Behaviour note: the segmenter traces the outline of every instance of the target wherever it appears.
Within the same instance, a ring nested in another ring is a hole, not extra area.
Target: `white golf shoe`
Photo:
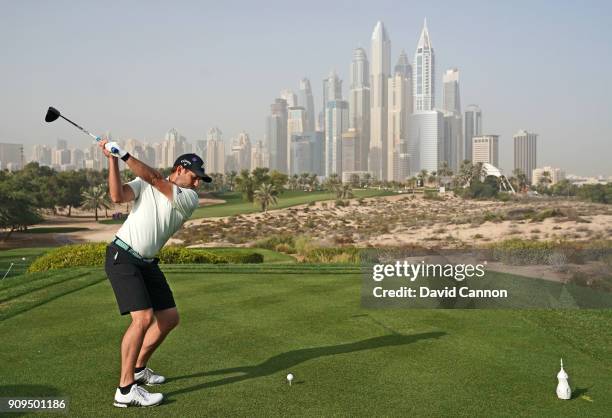
[[[140,372],[134,374],[134,378],[137,383],[145,384],[149,386],[154,385],[161,384],[166,381],[165,377],[160,375],[155,374],[150,368],[147,367]]]
[[[135,384],[134,384],[128,394],[124,395],[121,392],[119,388],[117,388],[114,399],[114,406],[125,408],[129,406],[133,406],[146,407],[158,405],[163,401],[163,394],[159,393],[150,393],[145,389]]]

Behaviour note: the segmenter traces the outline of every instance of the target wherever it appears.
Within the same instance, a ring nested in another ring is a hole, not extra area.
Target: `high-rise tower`
[[[370,148],[368,168],[375,178],[379,179],[383,179],[387,170],[387,162],[385,157],[387,153],[387,132],[388,114],[387,80],[390,74],[390,53],[391,43],[383,23],[378,21],[372,33],[371,44],[370,109]]]
[[[368,159],[370,143],[370,85],[369,64],[365,50],[361,48],[356,48],[353,53],[353,58],[350,70],[349,116],[349,128],[354,128],[355,132],[354,169],[358,171],[368,171]]]
[[[435,57],[433,48],[428,31],[426,19],[420,36],[415,54],[413,67],[414,111],[427,110],[433,110],[435,106]]]

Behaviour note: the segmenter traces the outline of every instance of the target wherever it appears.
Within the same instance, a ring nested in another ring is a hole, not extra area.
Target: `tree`
[[[513,182],[513,187],[515,187],[518,191],[523,192],[527,187],[527,178],[524,172],[519,168],[515,168],[512,173],[513,173],[513,177],[515,178],[516,186]]]
[[[538,180],[538,185],[542,186],[543,188],[547,188],[552,182],[551,172],[547,171],[543,171],[539,179]]]
[[[241,192],[244,200],[251,202],[253,202],[254,197],[255,183],[255,177],[245,169],[240,171],[240,175],[236,179],[236,189]],[[255,170],[252,171],[255,172]]]
[[[319,181],[318,177],[316,173],[310,174],[308,184],[310,191],[315,191],[319,186]]]
[[[288,178],[288,183],[290,190],[294,191],[298,189],[299,183],[299,176],[296,174],[295,174]]]
[[[261,206],[263,212],[266,213],[269,206],[272,205],[276,205],[277,203],[276,191],[273,185],[264,183],[254,192],[254,198]]]
[[[4,228],[9,229],[8,233],[2,238],[2,242],[8,240],[14,231],[41,222],[42,218],[39,214],[34,203],[34,199],[23,190],[9,190],[6,183],[0,183],[0,228]]]
[[[421,186],[424,187],[428,174],[428,170],[424,169],[422,169],[417,175],[417,179],[418,179]]]
[[[366,172],[363,177],[364,185],[364,187],[368,187],[372,179],[372,175],[368,172]]]
[[[71,209],[74,207],[79,207],[82,202],[82,190],[87,187],[87,179],[84,172],[72,171],[65,171],[57,174],[57,192],[56,196],[57,200],[57,205],[63,207],[68,207],[68,217],[71,217]]]
[[[98,221],[98,209],[108,208],[111,205],[106,206],[109,201],[106,196],[107,192],[103,184],[98,186],[95,186],[88,190],[82,192],[83,203],[82,204],[82,208],[86,210],[94,210],[95,216],[95,220]]]
[[[228,188],[230,191],[234,191],[235,183],[238,173],[234,170],[233,170],[228,173],[226,173],[226,184]]]
[[[353,197],[354,195],[352,191],[351,185],[347,183],[339,186],[336,191],[336,195],[338,199],[349,199]]]
[[[310,174],[306,172],[300,174],[298,183],[303,191],[306,191],[309,183]]]
[[[325,190],[329,193],[336,193],[341,184],[338,174],[334,173],[332,173],[324,182],[323,186]]]
[[[274,169],[270,174],[265,176],[255,184],[255,188],[258,189],[262,183],[269,183],[273,185],[277,195],[282,194],[285,188],[285,186],[288,182],[288,175],[280,172]]]

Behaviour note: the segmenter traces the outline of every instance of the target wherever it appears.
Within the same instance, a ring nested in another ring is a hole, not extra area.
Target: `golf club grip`
[[[112,147],[111,148],[109,151],[114,154],[118,154],[119,152],[118,148]],[[107,149],[106,145],[109,145],[107,144],[106,143],[105,147],[108,151],[108,147]],[[101,139],[97,139],[98,141]]]

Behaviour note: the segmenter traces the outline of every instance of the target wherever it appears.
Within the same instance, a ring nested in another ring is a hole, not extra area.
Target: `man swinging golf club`
[[[139,384],[152,385],[164,383],[166,378],[155,373],[146,365],[152,354],[172,329],[178,325],[179,317],[171,289],[158,265],[156,255],[166,242],[191,215],[198,206],[198,196],[195,190],[201,181],[212,182],[211,178],[205,174],[202,159],[194,154],[184,154],[176,160],[171,175],[167,178],[121,149],[117,143],[100,140],[99,145],[109,160],[109,188],[112,201],[118,203],[134,201],[132,211],[107,248],[105,270],[114,291],[121,315],[130,314],[132,320],[123,337],[121,345],[121,372],[120,381],[114,397],[114,405],[118,407],[159,405],[164,397],[161,393],[149,393]],[[121,184],[118,159],[122,159],[138,178],[126,184]]]

